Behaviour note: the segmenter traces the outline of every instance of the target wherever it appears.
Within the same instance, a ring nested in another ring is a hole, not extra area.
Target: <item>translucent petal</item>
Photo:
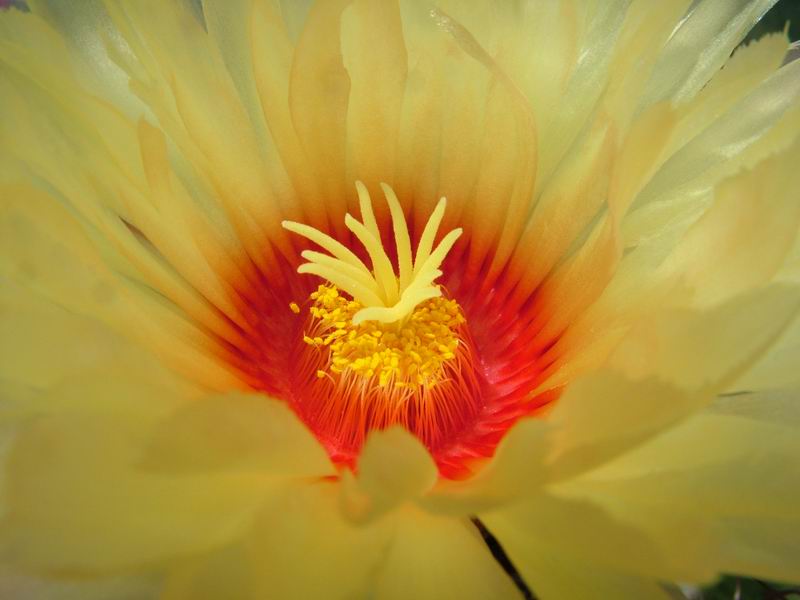
[[[370,518],[375,518],[405,502],[414,500],[433,486],[437,479],[438,472],[433,461],[422,443],[402,428],[397,427],[382,431],[371,432],[359,457],[357,474],[354,478],[348,471],[342,474],[345,513],[358,522]]]
[[[390,524],[383,520],[360,528],[353,525],[340,514],[336,486],[331,481],[313,486],[303,484],[273,496],[248,536],[247,548],[255,567],[257,597],[350,599],[366,595],[377,567],[382,562],[391,540]]]
[[[407,598],[426,600],[498,600],[519,598],[519,592],[510,579],[491,555],[488,548],[473,524],[466,519],[460,520],[436,517],[409,510],[398,517],[395,538],[378,573],[377,580],[373,593],[376,600],[401,600]]]

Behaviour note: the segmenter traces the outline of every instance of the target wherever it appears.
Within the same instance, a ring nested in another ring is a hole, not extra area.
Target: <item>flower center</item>
[[[425,226],[413,257],[410,236],[401,206],[390,186],[382,186],[390,210],[396,250],[397,270],[383,245],[369,194],[360,181],[357,185],[362,222],[347,214],[344,223],[363,247],[371,263],[371,270],[347,247],[317,229],[295,222],[283,222],[283,226],[326,249],[329,254],[306,250],[300,255],[308,261],[300,266],[297,272],[316,275],[327,281],[311,293],[303,308],[292,302],[291,311],[304,316],[302,343],[296,350],[294,404],[334,457],[350,462],[370,430],[401,424],[432,448],[454,431],[465,427],[481,408],[481,391],[473,359],[474,351],[463,312],[456,301],[446,296],[444,288],[434,282],[443,274],[439,267],[462,232],[458,228],[445,235],[437,246],[433,246],[447,203],[442,197]]]

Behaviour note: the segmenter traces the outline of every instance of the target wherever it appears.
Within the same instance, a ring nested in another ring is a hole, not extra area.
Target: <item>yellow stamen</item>
[[[290,310],[295,314],[299,314],[300,312],[300,308],[298,304],[292,301],[289,305]]]
[[[311,295],[311,331],[304,338],[304,343],[329,353],[329,371],[334,374],[355,374],[372,381],[375,386],[382,388],[390,386],[412,390],[422,387],[429,388],[440,382],[443,364],[457,356],[460,342],[460,330],[465,320],[456,301],[439,296],[423,301],[401,328],[388,328],[380,322],[369,320],[356,324],[354,317],[363,308],[360,303],[342,296],[336,287],[331,285],[321,285]],[[323,378],[327,373],[319,370],[316,375]]]
[[[440,200],[424,228],[416,253],[412,260],[410,236],[402,208],[392,189],[387,184],[381,184],[390,210],[398,260],[397,273],[384,249],[367,188],[360,181],[356,183],[363,223],[349,215],[345,215],[345,224],[365,248],[372,264],[372,271],[349,249],[329,236],[309,226],[289,221],[283,221],[283,227],[308,239],[329,252],[332,256],[306,250],[302,255],[307,261],[298,268],[298,272],[317,275],[347,293],[360,305],[360,309],[349,318],[355,327],[369,320],[386,323],[405,322],[421,303],[441,296],[441,292],[435,281],[441,274],[440,266],[462,232],[460,228],[450,231],[434,250],[433,244],[445,211],[446,203],[445,197]]]

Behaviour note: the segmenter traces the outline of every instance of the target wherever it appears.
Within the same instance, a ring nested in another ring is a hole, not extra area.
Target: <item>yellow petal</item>
[[[380,196],[379,181],[393,185],[396,160],[395,152],[407,70],[407,56],[398,2],[394,0],[354,0],[342,15],[342,57],[351,84],[349,101],[347,105],[347,132],[348,148],[352,155],[352,173],[366,183],[372,197]],[[385,209],[381,206],[378,213],[386,214]]]
[[[337,486],[330,481],[314,485],[299,485],[279,494],[275,494],[259,517],[248,539],[247,550],[253,561],[257,598],[328,598],[332,600],[366,597],[375,571],[384,558],[391,539],[391,530],[385,520],[361,527],[352,526],[339,512]]]
[[[687,16],[672,35],[663,51],[645,97],[654,101],[662,100],[683,101],[692,97],[728,59],[732,51],[775,0],[735,0],[723,5],[710,1],[695,3]]]
[[[591,565],[599,570],[605,569],[663,581],[697,581],[710,579],[716,574],[697,552],[677,552],[650,538],[648,532],[615,516],[590,500],[578,500],[560,496],[557,491],[553,493],[534,495],[513,506],[505,507],[481,516],[485,524],[501,543],[510,545],[512,560],[517,558],[525,562],[528,556],[534,557],[544,552],[563,561]],[[529,582],[536,591],[536,578]]]
[[[430,455],[420,441],[406,430],[399,427],[394,427],[384,431],[374,431],[369,436],[358,460],[358,471],[355,477],[348,471],[342,473],[342,489],[345,513],[356,522],[375,518],[405,502],[417,498],[433,486],[437,479],[438,471]]]
[[[253,573],[258,567],[240,544],[224,548],[218,551],[185,561],[178,567],[170,571],[163,588],[159,600],[230,600],[258,600],[255,590]]]
[[[678,148],[693,137],[766,79],[781,66],[789,44],[786,33],[780,32],[764,36],[739,47],[725,65],[697,95],[691,102],[682,106],[680,124],[672,142],[674,148]]]
[[[677,548],[695,564],[704,564],[711,573],[732,572],[779,580],[792,580],[797,574],[795,558],[799,550],[800,519],[795,506],[800,489],[800,448],[795,431],[798,416],[795,411],[781,409],[782,404],[761,397],[763,407],[700,415],[581,480],[576,480],[565,486],[576,497],[590,497],[621,520],[643,530],[666,551]],[[760,416],[761,411],[769,415],[772,410],[780,410],[781,423]]]
[[[797,136],[797,125],[776,127],[780,120],[796,113],[796,101],[800,93],[800,61],[786,65],[775,72],[707,127],[699,132],[670,158],[642,191],[636,204],[645,204],[655,200],[696,193],[724,178],[735,173],[744,165],[753,165],[779,149],[787,147]]]
[[[0,292],[0,379],[41,391],[61,381],[88,373],[96,374],[102,372],[127,373],[129,377],[140,376],[143,381],[173,389],[178,395],[195,387],[163,368],[151,353],[95,320],[80,316],[44,300],[7,282]]]
[[[707,386],[726,388],[745,370],[768,351],[796,316],[800,300],[797,290],[786,286],[772,286],[765,289],[737,297],[716,308],[697,311],[683,309],[667,310],[652,316],[634,330],[617,350],[610,363],[633,377],[642,377],[651,374],[689,389]]]
[[[800,183],[796,165],[797,145],[795,149],[764,161],[753,169],[723,182],[715,191],[713,204],[688,231],[665,268],[680,271],[683,283],[693,290],[692,303],[697,306],[707,306],[719,303],[736,295],[768,283],[778,271],[800,231],[800,207],[794,191]]]
[[[476,528],[469,520],[436,517],[408,508],[397,520],[394,540],[378,573],[373,595],[378,600],[402,600],[408,598],[423,600],[498,600],[519,598],[519,592],[494,558]]]
[[[230,471],[261,473],[291,477],[321,477],[335,475],[334,470],[324,449],[286,404],[262,395],[225,394],[194,401],[181,407],[158,425],[143,460],[144,467],[166,474]]]
[[[134,598],[141,600],[156,600],[158,594],[156,582],[151,577],[127,578],[104,578],[80,581],[66,579],[38,578],[3,568],[0,572],[0,597],[21,600],[128,600]]]
[[[345,178],[348,104],[352,83],[342,62],[342,47],[345,39],[340,36],[340,20],[348,1],[339,0],[332,2],[313,4],[295,49],[291,66],[288,97],[292,123],[307,161],[307,168],[315,174],[314,183],[325,201],[313,210],[327,213],[329,222],[339,224],[347,206],[347,195],[352,191],[352,181]]]
[[[519,544],[526,541],[521,535],[505,535],[500,541],[532,590],[539,597],[550,600],[595,600],[602,598],[625,600],[673,600],[674,596],[668,593],[662,585],[650,579],[633,574],[607,569],[576,560],[566,562],[559,556],[552,553],[546,548],[525,548]]]
[[[6,548],[19,564],[46,570],[101,571],[139,568],[150,563],[210,550],[242,535],[268,493],[277,486],[262,476],[228,473],[172,476],[145,471],[136,466],[149,429],[130,415],[98,415],[71,413],[42,419],[18,436],[9,459],[7,478],[7,509],[3,537]]]

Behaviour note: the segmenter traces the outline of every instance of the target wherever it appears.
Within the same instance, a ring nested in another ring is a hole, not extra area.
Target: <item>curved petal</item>
[[[249,395],[230,393],[197,400],[180,407],[157,426],[142,460],[143,467],[164,474],[237,471],[295,478],[327,477],[335,474],[335,470],[322,446],[285,403],[256,394]]]
[[[5,550],[15,563],[46,570],[101,571],[140,568],[147,564],[209,550],[243,534],[267,494],[278,485],[261,475],[229,473],[170,476],[144,471],[136,463],[147,436],[149,426],[128,415],[92,415],[71,413],[42,419],[17,435],[7,465],[6,511],[2,539]],[[131,382],[120,382],[122,389]]]
[[[520,593],[493,557],[474,525],[465,519],[460,520],[430,516],[414,510],[409,510],[398,516],[395,537],[378,574],[373,594],[376,600],[402,600],[408,598],[423,600],[494,600],[515,599],[520,597]]]
[[[338,491],[332,482],[324,482],[314,486],[299,485],[274,495],[259,516],[247,539],[247,550],[254,566],[256,597],[295,598],[328,598],[332,600],[364,597],[370,587],[375,570],[385,556],[391,540],[391,523],[381,521],[361,527],[353,525],[342,517],[338,504]]]
[[[698,566],[704,565],[712,573],[733,572],[777,580],[793,580],[797,575],[795,558],[800,550],[800,521],[796,508],[796,500],[800,491],[800,443],[796,437],[797,410],[785,410],[792,404],[760,397],[762,407],[728,407],[725,413],[711,412],[698,416],[590,475],[564,485],[569,496],[591,499],[621,521],[644,532],[666,552],[679,548],[682,555]],[[776,410],[782,422],[775,422]]]
[[[433,486],[438,476],[438,471],[430,455],[420,441],[407,431],[399,427],[394,427],[384,431],[376,431],[371,433],[360,455],[357,467],[358,471],[355,477],[348,471],[342,473],[343,506],[346,514],[355,521],[373,519],[405,502],[414,500]]]

